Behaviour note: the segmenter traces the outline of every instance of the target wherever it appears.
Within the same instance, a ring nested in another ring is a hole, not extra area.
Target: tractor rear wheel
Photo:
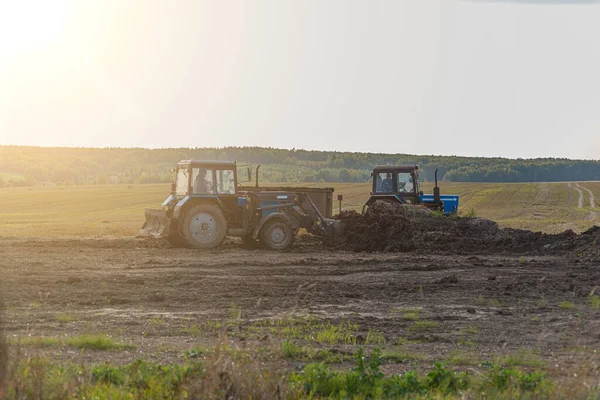
[[[190,247],[202,249],[209,249],[217,247],[222,243],[226,236],[227,232],[227,222],[220,208],[214,205],[196,205],[187,211],[179,227],[179,232],[181,237],[187,244]]]
[[[280,251],[288,249],[293,243],[295,234],[294,231],[287,222],[282,219],[274,219],[274,220],[267,222],[260,232],[260,242],[270,249]]]

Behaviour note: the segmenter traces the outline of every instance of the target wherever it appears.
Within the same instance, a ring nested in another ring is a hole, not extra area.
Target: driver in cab
[[[379,189],[379,191],[384,192],[392,192],[393,188],[392,174],[387,172],[386,177],[386,178],[382,180]]]

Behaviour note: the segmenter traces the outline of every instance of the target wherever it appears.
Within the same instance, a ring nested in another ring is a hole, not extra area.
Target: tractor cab
[[[418,166],[414,165],[405,165],[403,166],[379,166],[374,169],[372,173],[372,187],[371,196],[365,205],[364,209],[372,204],[376,201],[394,202],[404,204],[419,204],[419,198],[418,171]]]
[[[208,196],[237,195],[237,167],[236,163],[225,161],[205,161],[185,160],[177,163],[176,176],[173,193],[176,197],[195,196]]]
[[[398,166],[377,166],[372,173],[372,187],[371,196],[365,204],[363,208],[363,212],[376,201],[381,201],[397,203],[409,205],[421,205],[433,210],[442,212],[445,214],[455,214],[458,210],[458,195],[440,195],[440,191],[437,183],[437,169],[436,175],[434,191],[433,195],[423,194],[419,187],[419,165],[402,165]]]
[[[418,196],[418,166],[381,166],[375,168],[372,174],[373,180],[372,195],[392,195],[403,199],[403,202],[413,203]]]

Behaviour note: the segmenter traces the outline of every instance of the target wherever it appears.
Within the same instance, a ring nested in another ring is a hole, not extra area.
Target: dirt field
[[[41,354],[59,362],[91,363],[106,362],[122,364],[141,359],[174,363],[226,340],[238,351],[277,349],[285,342],[325,351],[342,365],[358,345],[383,347],[389,356],[386,372],[429,368],[433,361],[445,361],[459,369],[479,369],[489,361],[544,370],[554,377],[586,382],[597,378],[600,344],[600,304],[593,294],[600,282],[600,258],[563,254],[549,256],[520,254],[484,255],[425,255],[415,251],[408,253],[356,253],[329,249],[308,235],[300,239],[291,252],[281,253],[244,249],[236,240],[215,251],[169,248],[164,242],[146,239],[0,239],[0,289],[6,306],[7,332],[12,342],[23,341],[22,351],[27,354]],[[86,333],[104,334],[133,347],[109,351],[77,349],[60,343],[32,346],[26,343],[33,338],[68,338]],[[291,369],[303,356],[287,358]]]

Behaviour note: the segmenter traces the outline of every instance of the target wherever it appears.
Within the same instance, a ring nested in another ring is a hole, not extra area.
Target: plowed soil
[[[80,350],[65,346],[23,347],[24,353],[40,353],[58,361],[127,363],[139,358],[165,362],[180,361],[191,347],[214,345],[226,336],[236,346],[272,346],[276,338],[272,330],[256,331],[259,322],[311,316],[325,322],[357,324],[359,340],[372,331],[382,333],[386,348],[420,355],[413,360],[385,367],[391,370],[430,366],[433,361],[446,360],[457,352],[467,353],[479,362],[521,351],[533,352],[554,374],[573,373],[573,365],[597,365],[596,349],[600,350],[600,310],[592,306],[589,295],[600,285],[600,259],[591,241],[584,250],[545,251],[546,238],[527,251],[521,248],[511,253],[506,245],[500,253],[481,245],[466,251],[464,241],[453,242],[454,251],[438,236],[413,241],[408,252],[361,252],[326,247],[310,236],[302,236],[291,251],[283,253],[244,249],[239,241],[230,241],[216,251],[171,248],[163,241],[144,239],[48,240],[0,239],[0,288],[5,307],[5,328],[13,342],[26,337],[63,337],[89,333],[107,334],[136,348],[116,351]],[[504,239],[522,243],[518,232],[505,231]],[[420,327],[410,315],[416,309],[418,320],[429,322]],[[332,345],[337,351],[344,352],[343,345]],[[411,225],[410,218],[396,224]],[[569,233],[565,241],[577,241]],[[398,237],[408,237],[398,229]],[[367,234],[376,239],[377,231]]]

